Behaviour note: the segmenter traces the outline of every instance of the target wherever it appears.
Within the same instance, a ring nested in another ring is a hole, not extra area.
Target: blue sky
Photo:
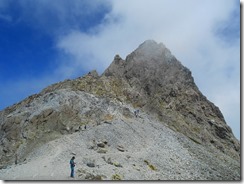
[[[45,87],[51,84],[69,78],[75,78],[83,75],[89,71],[95,69],[101,73],[112,62],[114,55],[119,54],[124,57],[137,48],[139,44],[148,39],[153,39],[158,42],[163,42],[171,51],[181,63],[190,69],[197,85],[206,97],[220,108],[227,122],[231,127],[236,137],[240,138],[240,17],[240,2],[236,0],[186,0],[182,1],[170,0],[125,0],[121,1],[109,0],[23,0],[19,1],[13,0],[0,0],[0,110],[20,101],[32,94],[40,92]]]

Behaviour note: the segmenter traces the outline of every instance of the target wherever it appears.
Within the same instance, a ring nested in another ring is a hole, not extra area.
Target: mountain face
[[[223,116],[218,107],[217,107],[206,98],[199,90],[195,84],[190,71],[185,67],[172,55],[168,49],[164,46],[153,41],[146,41],[123,61],[119,56],[116,56],[113,62],[103,75],[125,79],[133,89],[136,94],[128,100],[134,104],[134,106],[139,107],[156,114],[160,120],[168,125],[173,129],[180,132],[202,144],[210,146],[211,145],[236,158],[238,158],[240,147],[238,141],[236,141],[230,128],[226,123]]]
[[[0,167],[0,179],[55,179],[65,179],[65,171],[49,174],[46,164],[54,162],[56,167],[63,168],[67,164],[59,160],[65,159],[69,161],[70,154],[77,155],[77,159],[84,160],[77,169],[77,179],[109,179],[141,180],[145,179],[156,180],[240,180],[240,143],[234,136],[231,129],[226,123],[220,110],[201,93],[195,83],[190,71],[180,63],[162,43],[159,44],[149,39],[143,43],[124,60],[117,54],[110,66],[99,76],[95,70],[82,77],[72,80],[68,80],[49,86],[40,93],[29,97],[21,102],[5,109],[0,112]],[[16,171],[35,168],[35,162],[39,165],[36,170],[36,174],[16,175]],[[139,109],[138,117],[133,113]],[[40,168],[40,164],[44,164],[43,169]],[[58,158],[59,164],[55,162]]]

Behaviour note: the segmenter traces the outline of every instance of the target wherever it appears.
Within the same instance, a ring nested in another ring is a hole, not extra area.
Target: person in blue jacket
[[[71,173],[70,177],[71,176],[73,179],[74,177],[74,172],[75,162],[74,161],[75,157],[73,156],[70,161]]]

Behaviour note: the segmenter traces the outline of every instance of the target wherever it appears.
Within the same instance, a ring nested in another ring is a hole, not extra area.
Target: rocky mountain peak
[[[156,72],[160,70],[162,70],[158,68],[164,67],[165,69],[169,68],[170,65],[176,67],[180,64],[176,59],[171,53],[170,50],[165,47],[163,43],[158,43],[153,40],[148,40],[144,42],[139,46],[139,47],[126,57],[125,61],[118,55],[114,56],[114,60],[111,64],[105,71],[103,75],[108,76],[110,75],[117,76],[121,77],[121,73],[127,74],[130,71],[134,71],[132,75],[136,76],[140,75],[141,72],[145,70],[150,70],[153,74],[156,70]],[[161,71],[159,72],[163,75],[164,73]]]
[[[220,110],[201,93],[196,85],[189,69],[181,64],[162,43],[158,43],[152,40],[148,40],[143,43],[124,60],[117,54],[111,64],[100,77],[95,70],[83,76],[73,80],[66,80],[47,87],[41,93],[33,95],[18,103],[0,112],[0,179],[34,179],[34,177],[50,180],[54,174],[57,179],[64,178],[65,172],[52,174],[53,170],[66,167],[69,154],[76,155],[79,160],[79,179],[85,179],[93,177],[92,173],[106,179],[117,177],[118,173],[113,173],[118,166],[123,179],[159,179],[166,180],[170,179],[233,180],[240,178],[240,143],[234,136],[231,129],[226,123]],[[16,169],[4,171],[8,166],[15,162]],[[22,167],[28,169],[23,171],[26,175],[18,174]],[[140,110],[139,116],[134,114],[135,110]],[[49,155],[43,150],[49,150],[53,148]],[[17,163],[26,163],[26,167],[19,165]],[[37,169],[29,169],[33,167]]]
[[[181,64],[162,43],[158,43],[152,40],[148,40],[141,44],[137,49],[127,56],[125,60],[117,57],[105,71],[103,77],[116,78],[133,88],[131,90],[123,89],[123,93],[126,94],[126,99],[137,108],[138,107],[155,114],[164,122],[174,129],[203,144],[208,144],[207,142],[218,147],[224,151],[227,140],[229,146],[233,148],[234,152],[240,149],[239,143],[233,140],[233,133],[226,123],[220,110],[201,93],[195,83],[190,70]],[[219,143],[216,144],[215,138],[217,138]],[[209,134],[205,132],[213,132]]]
[[[169,62],[174,59],[174,57],[171,53],[169,49],[165,47],[166,46],[162,43],[158,43],[153,40],[148,40],[144,42],[131,54],[130,54],[126,60],[137,62],[148,62],[152,65],[155,62]]]
[[[152,94],[155,89],[160,87],[169,88],[176,87],[179,85],[190,85],[195,87],[193,88],[197,88],[195,84],[192,76],[190,70],[183,66],[171,53],[169,49],[165,47],[163,43],[158,43],[152,40],[147,40],[140,45],[137,49],[127,56],[125,60],[116,55],[113,62],[111,64],[105,71],[103,74],[105,76],[112,76],[122,78],[124,79],[132,85],[137,87],[141,89],[146,89],[149,95]]]

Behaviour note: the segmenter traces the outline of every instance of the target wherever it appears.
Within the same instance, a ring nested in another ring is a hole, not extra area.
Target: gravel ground
[[[194,142],[182,135],[173,131],[161,123],[146,114],[141,113],[138,118],[126,118],[118,114],[114,120],[110,123],[103,123],[97,126],[92,125],[88,125],[86,130],[63,136],[63,137],[50,142],[40,147],[30,154],[25,162],[15,165],[8,166],[7,168],[0,170],[0,179],[5,180],[86,180],[84,179],[107,180],[119,179],[126,180],[240,180],[240,163],[223,154],[216,150],[208,150],[204,147]],[[70,171],[69,161],[73,155],[76,157],[75,178],[69,178]]]

